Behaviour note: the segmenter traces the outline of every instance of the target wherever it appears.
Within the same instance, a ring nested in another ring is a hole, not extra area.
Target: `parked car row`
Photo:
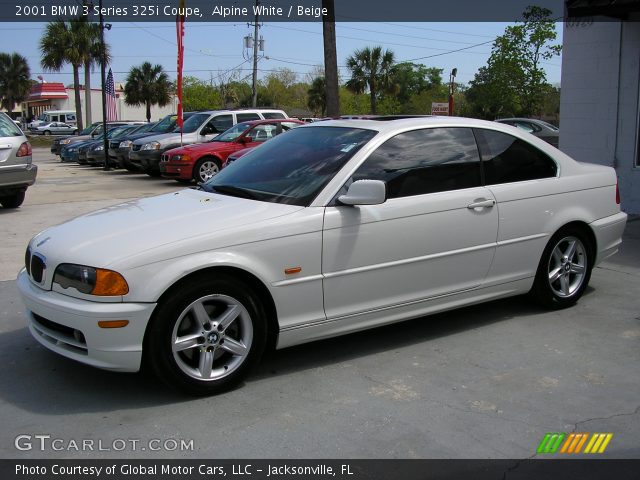
[[[289,119],[284,111],[258,109],[252,110],[185,112],[182,130],[176,124],[177,117],[171,114],[155,124],[117,123],[109,124],[107,135],[108,145],[107,156],[104,151],[104,136],[101,130],[89,128],[81,136],[67,138],[55,143],[51,149],[53,154],[59,150],[62,161],[93,165],[103,165],[106,157],[110,166],[124,168],[134,172],[143,172],[155,177],[160,175],[183,182],[204,182],[220,170],[230,153],[252,148],[281,133],[304,123],[297,120]]]

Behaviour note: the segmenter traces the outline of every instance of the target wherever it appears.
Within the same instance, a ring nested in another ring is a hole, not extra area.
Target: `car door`
[[[498,224],[494,198],[490,191],[482,186],[480,160],[473,132],[466,128],[433,128],[402,133],[385,142],[367,158],[354,174],[351,180],[376,179],[386,181],[387,199],[383,204],[357,207],[335,205],[326,207],[323,240],[323,264],[325,309],[328,319],[399,306],[415,305],[426,299],[454,294],[481,286],[490,267],[494,253]]]
[[[558,166],[549,156],[534,146],[509,134],[487,129],[474,129],[482,159],[486,186],[492,193],[496,200],[499,214],[499,226],[495,258],[487,279],[487,284],[501,284],[534,277],[540,256],[548,240],[549,233],[546,228],[562,201],[556,193],[559,191]]]

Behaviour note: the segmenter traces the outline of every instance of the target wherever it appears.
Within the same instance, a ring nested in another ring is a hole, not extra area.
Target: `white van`
[[[33,121],[28,124],[28,128],[35,128],[41,125],[47,124],[53,122],[59,122],[66,123],[72,125],[77,125],[76,112],[71,110],[52,110],[50,111],[45,111]]]

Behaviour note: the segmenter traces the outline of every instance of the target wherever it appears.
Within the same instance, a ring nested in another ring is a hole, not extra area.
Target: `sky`
[[[457,68],[457,81],[465,84],[472,80],[477,70],[485,64],[490,54],[492,40],[503,32],[508,23],[402,23],[380,22],[372,23],[338,22],[336,26],[338,65],[344,66],[347,57],[360,48],[379,45],[394,52],[396,61],[408,60],[444,69],[443,78],[448,81],[450,70]],[[252,64],[243,48],[243,37],[253,33],[253,28],[244,24],[187,22],[185,30],[185,51],[184,74],[206,80],[226,78],[234,67],[241,68],[241,78],[251,79]],[[113,58],[111,65],[116,82],[124,82],[129,69],[146,61],[163,66],[173,80],[176,75],[176,36],[174,23],[150,23],[116,22],[110,31],[105,31],[106,41],[110,44]],[[260,78],[274,70],[285,67],[297,73],[300,81],[308,80],[307,74],[323,63],[322,24],[318,22],[296,23],[263,23],[260,32],[265,41],[265,49],[258,65]],[[0,51],[7,52],[15,51],[26,57],[30,65],[33,79],[42,74],[45,81],[72,84],[73,80],[71,66],[65,66],[60,74],[45,72],[41,69],[38,45],[46,24],[40,23],[3,23],[0,29]],[[561,58],[557,57],[543,64],[549,83],[560,84]],[[92,74],[92,86],[100,85],[100,73],[98,67]],[[562,25],[557,23],[558,43],[562,43]],[[340,71],[343,80],[348,79],[348,70],[341,66]]]

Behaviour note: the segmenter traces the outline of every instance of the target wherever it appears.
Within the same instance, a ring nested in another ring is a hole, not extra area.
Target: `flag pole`
[[[103,15],[102,0],[99,0],[99,6],[100,12],[99,16],[100,28],[100,52],[101,56],[100,63],[102,88],[101,89],[102,116],[103,132],[104,164],[103,171],[109,171],[110,169],[108,161],[108,149],[107,128],[106,96],[106,85],[105,72],[106,62],[104,34],[104,28],[105,28]]]
[[[177,108],[177,123],[180,128],[180,145],[183,146],[183,116],[182,93],[182,77],[183,71],[184,49],[183,39],[184,37],[184,26],[185,18],[184,14],[185,8],[185,0],[180,0],[178,11],[176,18],[177,52],[177,97],[178,101]]]

